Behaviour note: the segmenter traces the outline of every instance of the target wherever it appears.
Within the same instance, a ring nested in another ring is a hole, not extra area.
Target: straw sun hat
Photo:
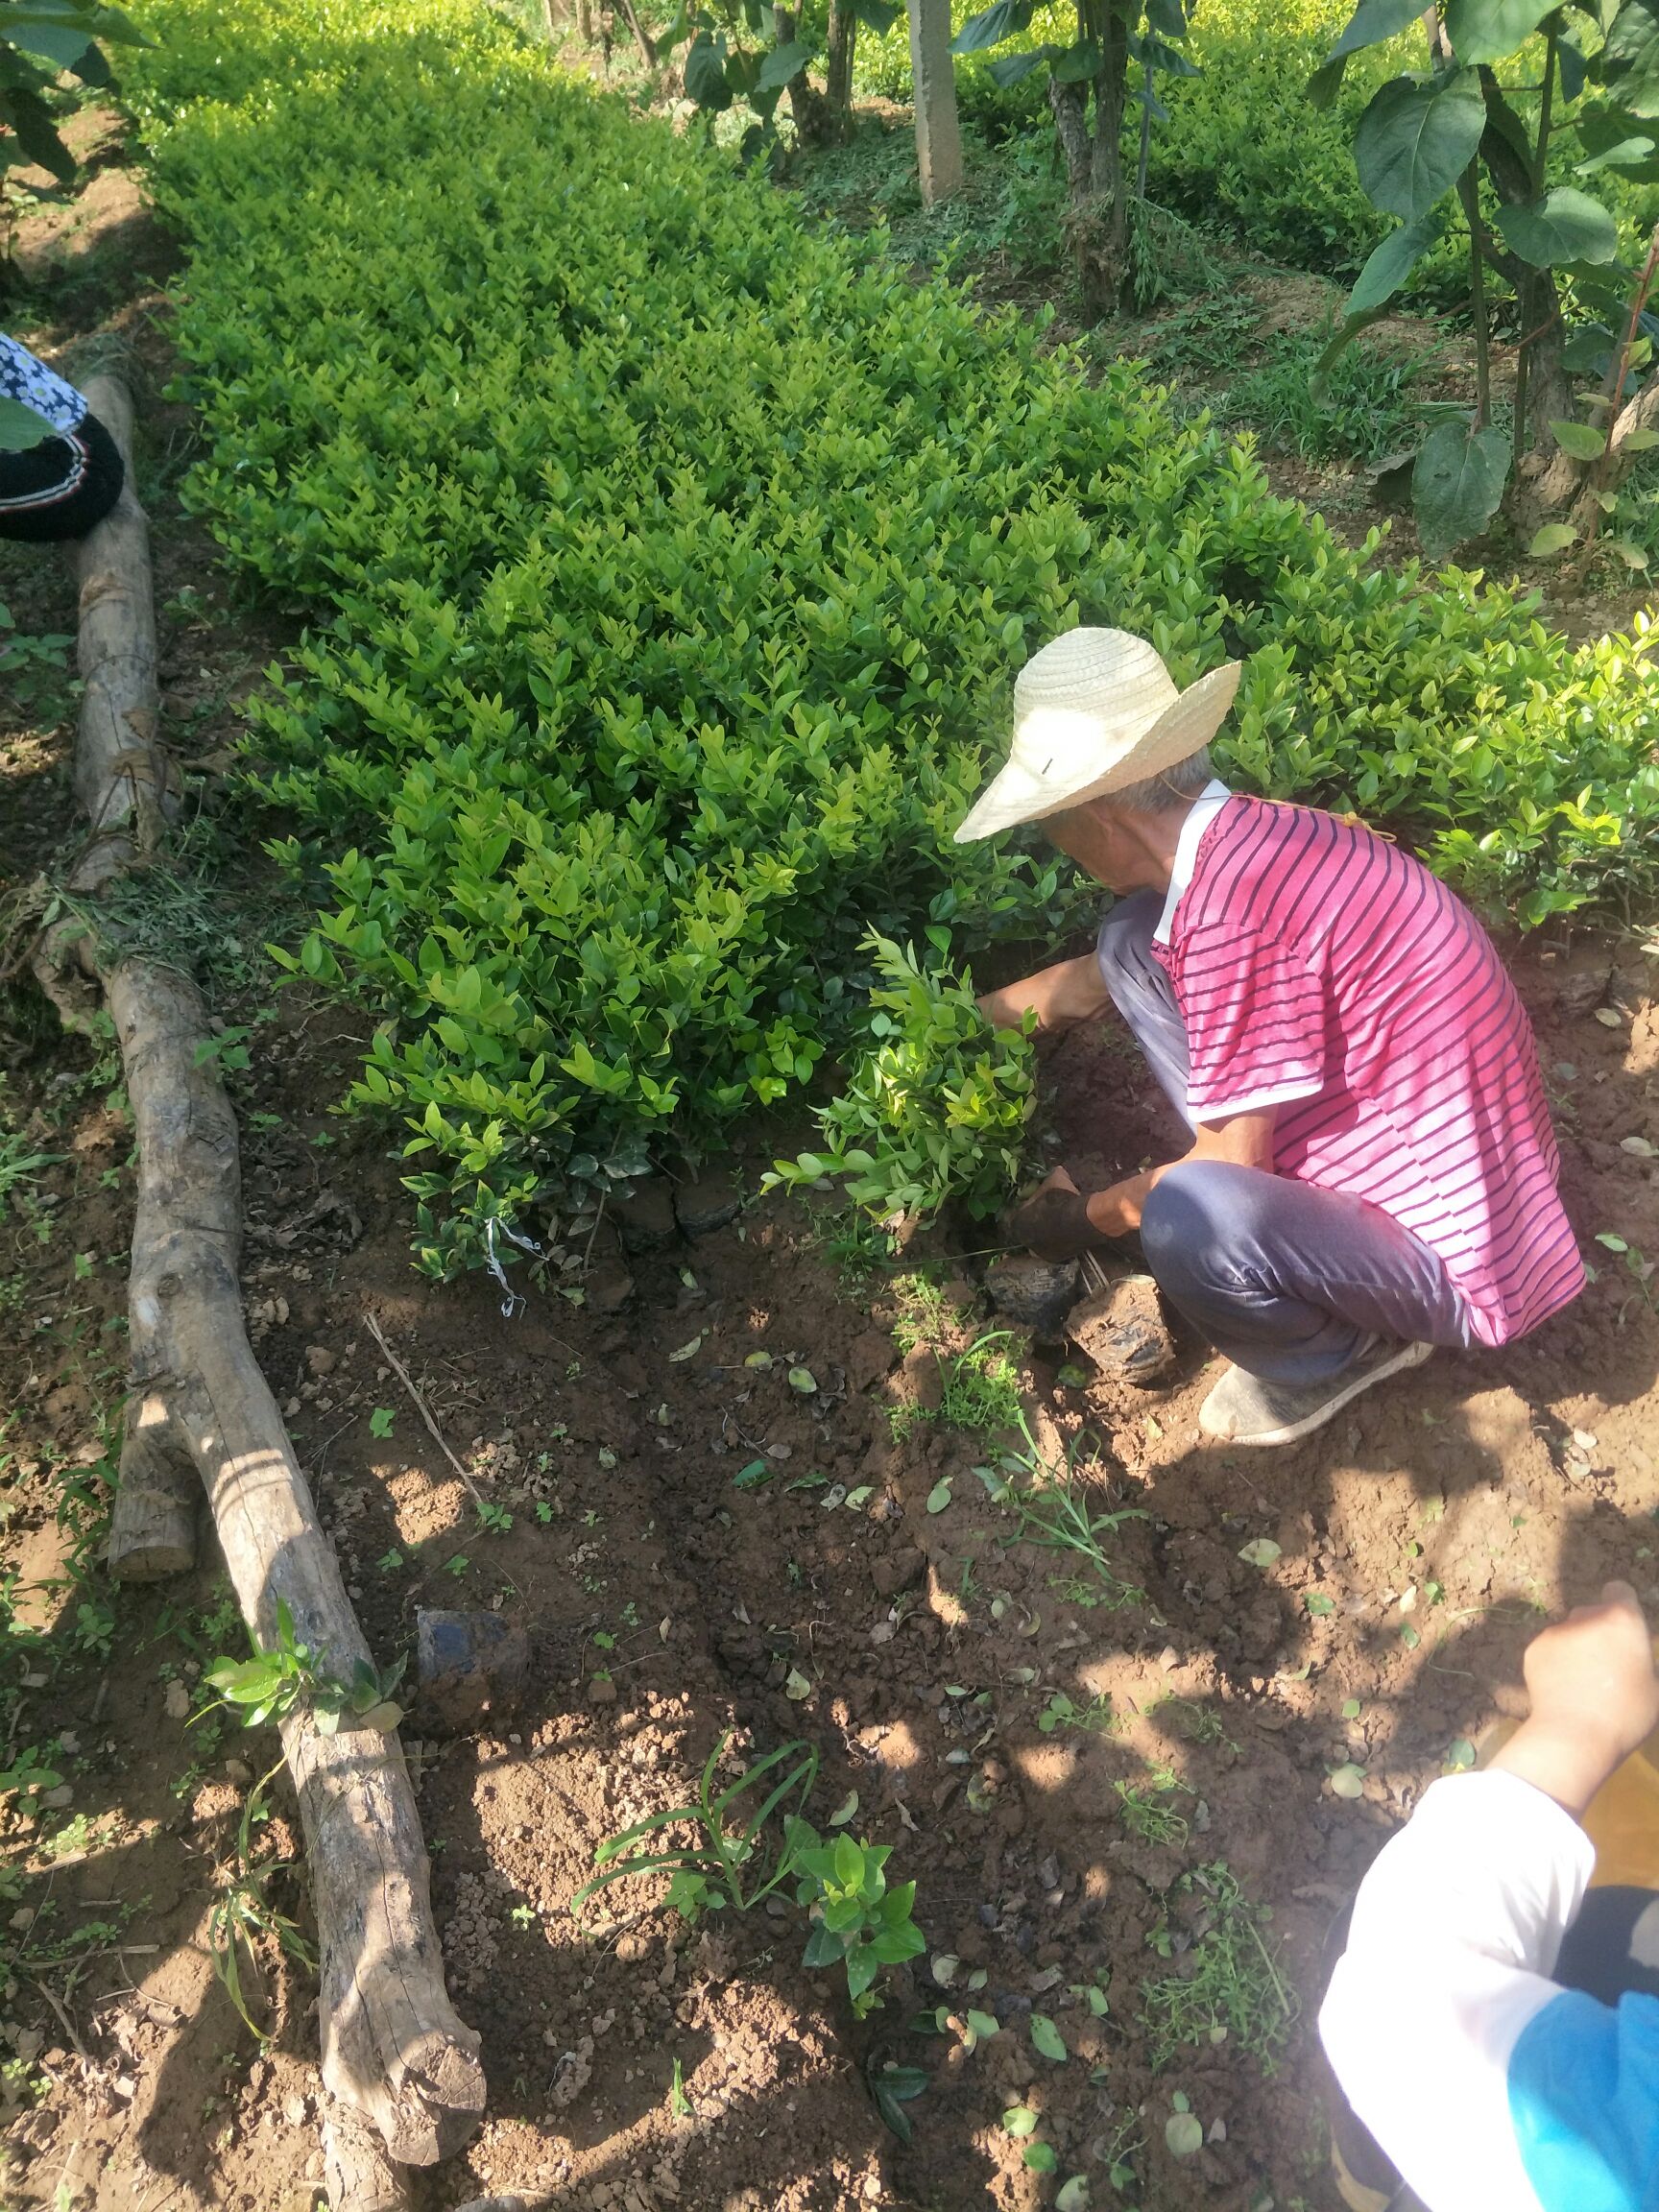
[[[1240,676],[1240,663],[1229,661],[1180,692],[1161,657],[1148,642],[1113,628],[1078,627],[1055,638],[1027,661],[1015,682],[1015,731],[1008,760],[955,831],[955,841],[965,843],[1050,815],[1160,774],[1204,748],[1232,705]]]

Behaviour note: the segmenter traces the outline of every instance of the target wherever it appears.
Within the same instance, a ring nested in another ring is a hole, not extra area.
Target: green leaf
[[[952,1478],[945,1477],[935,1483],[927,1495],[926,1508],[929,1514],[939,1514],[950,1505],[952,1494]]]
[[[1620,138],[1574,165],[1575,173],[1581,176],[1594,175],[1606,168],[1630,169],[1638,168],[1649,160],[1655,150],[1655,141],[1650,135],[1635,134]]]
[[[1085,40],[1057,54],[1052,64],[1052,73],[1056,81],[1062,83],[1088,82],[1099,74],[1101,67],[1101,51],[1096,41]]]
[[[1270,1537],[1259,1537],[1241,1547],[1237,1555],[1244,1562],[1259,1569],[1265,1569],[1273,1564],[1282,1554],[1282,1547]]]
[[[1340,1766],[1332,1772],[1329,1779],[1333,1793],[1345,1800],[1357,1800],[1364,1794],[1365,1769],[1356,1763],[1349,1762]]]
[[[1061,2187],[1055,2198],[1055,2212],[1090,2212],[1092,2200],[1091,2183],[1087,2176],[1077,2175],[1070,2177]]]
[[[1444,20],[1446,32],[1457,60],[1466,64],[1501,61],[1513,54],[1559,4],[1559,0],[1445,0]]]
[[[1031,2044],[1041,2055],[1057,2063],[1064,2062],[1069,2056],[1068,2047],[1060,2032],[1051,2017],[1035,2011],[1030,2016],[1029,2028]]]
[[[1053,2147],[1045,2142],[1034,2141],[1028,2143],[1022,2152],[1022,2164],[1030,2171],[1046,2174],[1055,2172],[1058,2162],[1057,2154]]]
[[[1546,559],[1562,551],[1576,541],[1578,533],[1573,526],[1562,523],[1551,523],[1544,526],[1536,533],[1527,548],[1527,556],[1533,559]]]
[[[877,36],[885,36],[905,14],[902,7],[889,4],[889,0],[854,0],[854,12],[858,20]]]
[[[0,397],[0,452],[25,451],[55,435],[51,424],[32,408],[8,397]]]
[[[1345,312],[1349,316],[1364,315],[1394,296],[1424,252],[1434,243],[1439,226],[1430,218],[1403,226],[1384,238],[1368,257],[1347,300]]]
[[[1645,571],[1649,564],[1649,557],[1646,550],[1627,538],[1616,537],[1605,541],[1606,548],[1634,571]]]
[[[1316,1618],[1328,1617],[1335,1611],[1334,1600],[1325,1594],[1314,1592],[1306,1595],[1304,1600],[1306,1609],[1310,1616]]]
[[[1166,2121],[1165,2130],[1166,2147],[1175,2158],[1188,2158],[1203,2148],[1204,2132],[1201,2121],[1190,2112],[1177,2111]]]
[[[1606,450],[1607,442],[1605,434],[1593,426],[1569,420],[1551,420],[1549,426],[1561,449],[1571,457],[1587,462],[1599,459]]]
[[[1526,205],[1502,206],[1496,211],[1495,224],[1504,240],[1521,258],[1536,268],[1571,262],[1605,263],[1617,257],[1619,241],[1615,220],[1597,201],[1571,186],[1552,187],[1538,201]]]
[[[759,92],[782,88],[804,69],[812,57],[812,49],[806,43],[797,40],[775,48],[765,59],[758,72],[755,89]]]
[[[1331,51],[1328,60],[1334,60],[1357,51],[1384,41],[1410,28],[1420,20],[1423,11],[1418,0],[1360,0],[1352,17]]]
[[[1033,2134],[1039,2123],[1039,2113],[1029,2106],[1019,2105],[1003,2111],[1002,2124],[1008,2132],[1018,2138],[1027,2138]]]
[[[1471,434],[1463,422],[1454,419],[1439,423],[1426,441],[1413,469],[1412,495],[1422,550],[1430,561],[1439,561],[1484,528],[1499,505],[1508,474],[1511,443],[1504,433],[1490,425]]]
[[[1659,116],[1659,13],[1639,0],[1627,0],[1614,18],[1597,61],[1598,75],[1610,83],[1615,100],[1629,114],[1645,121]]]
[[[1476,1748],[1468,1739],[1458,1738],[1450,1744],[1444,1765],[1453,1771],[1465,1771],[1474,1767],[1477,1760]]]
[[[1359,120],[1355,141],[1355,156],[1361,185],[1376,206],[1407,222],[1417,222],[1453,185],[1476,155],[1486,121],[1486,109],[1478,72],[1460,68],[1425,85],[1398,78],[1381,87]]]
[[[1058,57],[1060,49],[1046,44],[998,59],[987,65],[987,73],[1000,88],[1009,88]]]
[[[991,7],[969,18],[951,42],[952,55],[964,55],[986,50],[1023,31],[1028,27],[1033,10],[1033,0],[995,0]]]
[[[732,1486],[742,1490],[758,1489],[772,1479],[775,1472],[764,1458],[757,1458],[748,1463],[733,1477]]]
[[[816,1393],[818,1386],[816,1381],[810,1370],[803,1366],[792,1366],[788,1371],[787,1381],[791,1388],[803,1395]]]
[[[683,80],[686,94],[696,105],[712,112],[723,112],[732,105],[733,93],[726,75],[724,52],[717,47],[707,30],[700,32],[687,50],[683,68]],[[579,1080],[589,1080],[585,1074]]]

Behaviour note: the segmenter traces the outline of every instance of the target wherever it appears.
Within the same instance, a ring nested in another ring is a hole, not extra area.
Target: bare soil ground
[[[331,1117],[367,1019],[271,983],[255,949],[276,925],[247,820],[217,833],[207,772],[191,903],[174,910],[252,1064],[232,1080],[244,1128],[249,1321],[380,1658],[410,1647],[418,1607],[494,1608],[527,1629],[532,1666],[517,1711],[458,1735],[417,1709],[407,1725],[456,2003],[483,2034],[492,2107],[471,2150],[416,2185],[421,2212],[505,2191],[565,2212],[826,2212],[865,2205],[1031,2211],[1079,2174],[1100,2206],[1328,2209],[1314,2013],[1329,1923],[1373,1854],[1429,1782],[1519,1697],[1519,1651],[1541,1616],[1623,1573],[1659,1606],[1659,1330],[1639,1255],[1659,1250],[1659,1026],[1647,966],[1627,943],[1577,936],[1513,950],[1560,1118],[1568,1205],[1600,1273],[1577,1306],[1521,1346],[1430,1363],[1304,1445],[1267,1456],[1201,1449],[1194,1415],[1214,1370],[1195,1342],[1157,1390],[1112,1384],[1018,1336],[1003,1343],[1034,1442],[1053,1467],[1072,1449],[1101,1560],[1032,1544],[976,1474],[1010,1437],[941,1419],[941,1384],[986,1330],[983,1237],[946,1232],[852,1283],[803,1208],[752,1193],[784,1129],[756,1131],[738,1163],[744,1209],[703,1237],[641,1223],[616,1311],[539,1287],[512,1320],[487,1279],[440,1288],[413,1274],[393,1133]],[[215,1562],[161,1592],[112,1592],[95,1563],[122,1371],[130,1132],[108,1047],[58,1038],[22,996],[6,1003],[0,1122],[0,1562],[14,1618],[0,1697],[12,1776],[31,1750],[55,1779],[0,1800],[0,2200],[116,2212],[309,2212],[319,2191],[313,1981],[268,1931],[244,1980],[256,2042],[213,1973],[209,1911],[235,1877],[237,1817],[276,1742],[200,1714],[202,1667],[242,1644]],[[736,1763],[801,1737],[819,1750],[818,1824],[857,1793],[851,1831],[890,1845],[929,1946],[860,2024],[828,1974],[804,1971],[795,1910],[681,1925],[645,1884],[569,1911],[601,1839],[685,1797],[726,1732]],[[145,493],[157,513],[168,695],[188,754],[213,758],[280,628],[237,607],[168,490],[187,425],[152,407]],[[1124,1041],[1105,1028],[1060,1044],[1044,1067],[1053,1148],[1083,1177],[1126,1171],[1175,1143]],[[65,692],[0,709],[0,860],[15,891],[69,834]],[[252,1850],[273,1911],[308,1923],[281,1783]],[[58,568],[0,552],[0,596],[35,630],[71,626]],[[373,1340],[373,1314],[493,1510],[481,1517]],[[143,313],[90,279],[70,322],[123,315],[155,386],[165,344]],[[890,2062],[924,2071],[907,2147],[878,2118],[870,2084]],[[1190,2100],[1207,2143],[1178,2163],[1164,2142],[1176,2093]],[[1053,2179],[1024,2162],[1028,2143],[1053,2148]],[[1032,2042],[1033,2020],[1052,2022],[1064,2058]],[[969,2049],[969,2009],[998,2023]]]

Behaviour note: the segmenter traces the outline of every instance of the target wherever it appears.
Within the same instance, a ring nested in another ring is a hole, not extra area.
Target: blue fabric
[[[1523,2163],[1545,2212],[1659,2212],[1659,1998],[1626,1994],[1614,2009],[1578,1991],[1564,1991],[1531,2019],[1516,2043],[1508,2067],[1509,2108]]]
[[[86,414],[86,400],[79,392],[14,339],[0,332],[0,395],[30,408],[42,418],[41,439],[67,434],[77,429]]]

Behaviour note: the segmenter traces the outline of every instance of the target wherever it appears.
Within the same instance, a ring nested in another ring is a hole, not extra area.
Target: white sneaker
[[[1402,1343],[1373,1337],[1343,1371],[1314,1383],[1281,1383],[1258,1377],[1234,1364],[1212,1389],[1197,1416],[1201,1432],[1216,1441],[1262,1447],[1289,1444],[1324,1426],[1345,1405],[1382,1379],[1427,1361],[1435,1347],[1426,1343]]]

